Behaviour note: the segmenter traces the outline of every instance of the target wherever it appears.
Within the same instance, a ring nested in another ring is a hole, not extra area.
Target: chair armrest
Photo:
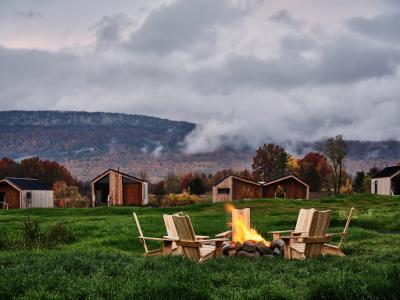
[[[178,241],[179,239],[179,238],[168,236],[163,236],[164,239],[174,241]]]
[[[146,237],[139,237],[139,239],[147,240],[158,241],[175,241],[170,238],[162,238]]]
[[[220,238],[226,237],[232,234],[232,231],[230,230],[228,231],[226,231],[215,235],[215,237]]]
[[[197,235],[195,236],[196,240],[200,240],[207,239],[210,237],[208,236],[201,235]]]
[[[202,244],[204,243],[211,242],[219,242],[230,241],[226,238],[219,238],[215,239],[211,239],[203,240],[196,241]]]
[[[281,231],[271,231],[267,232],[270,234],[279,233],[290,233],[294,231],[295,230],[285,230]]]

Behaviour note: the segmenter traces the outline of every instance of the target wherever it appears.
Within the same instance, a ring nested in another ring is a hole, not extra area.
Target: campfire
[[[226,205],[226,210],[232,214],[232,222],[229,224],[232,229],[232,240],[226,243],[226,244],[223,248],[223,254],[227,256],[240,256],[254,258],[258,258],[262,256],[273,257],[283,255],[283,242],[277,241],[270,242],[266,240],[258,233],[256,229],[250,226],[250,210],[249,208],[241,210],[236,208],[231,204]]]

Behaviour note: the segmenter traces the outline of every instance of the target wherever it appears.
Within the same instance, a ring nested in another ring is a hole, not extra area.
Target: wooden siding
[[[53,208],[54,206],[54,195],[53,191],[49,190],[35,190],[31,191],[27,190],[25,190],[21,192],[22,200],[22,208]],[[27,193],[31,193],[31,199],[29,202],[27,195]]]
[[[275,198],[275,191],[277,190],[278,186],[282,186],[285,189],[286,193],[286,198],[291,199],[308,199],[308,187],[291,177],[286,179],[285,179],[269,185],[265,185],[263,188],[263,193],[262,193],[264,198]]]
[[[5,193],[5,201],[8,205],[9,209],[18,208],[20,208],[20,191],[19,191],[7,183],[5,182],[4,182],[0,184],[0,191],[1,193]]]
[[[102,175],[104,177],[98,177],[92,181],[92,198],[96,199],[97,204],[106,204],[106,201],[100,201],[104,197],[100,197],[100,193],[104,193],[108,192],[109,197],[110,201],[110,205],[135,205],[140,206],[148,204],[148,196],[147,183],[139,181],[128,176],[118,172],[111,169],[107,172]],[[106,185],[107,186],[102,188],[101,185]]]
[[[222,181],[215,186],[213,188],[213,202],[221,202],[232,201],[232,177],[228,177]],[[218,191],[220,189],[229,189],[229,194],[219,194]]]
[[[142,198],[143,194],[142,191],[142,184],[138,182],[130,182],[128,183],[123,183],[123,205],[135,205],[139,206],[142,205]]]
[[[232,199],[235,200],[252,199],[257,198],[261,198],[262,196],[262,187],[248,182],[242,181],[236,178],[233,178],[232,193]]]

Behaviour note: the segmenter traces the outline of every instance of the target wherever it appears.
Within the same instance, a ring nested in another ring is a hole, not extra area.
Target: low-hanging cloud
[[[393,30],[398,12],[390,1],[382,2],[382,13],[370,15],[377,3],[357,1],[352,4],[350,12],[338,10],[338,19],[309,16],[287,1],[275,2],[228,0],[221,1],[201,0],[159,0],[157,4],[137,14],[127,9],[115,14],[99,14],[97,21],[88,25],[86,34],[92,36],[85,43],[54,51],[47,49],[14,48],[6,44],[0,45],[0,101],[3,109],[48,109],[104,111],[144,114],[195,122],[200,125],[185,139],[184,152],[191,153],[211,151],[227,145],[232,147],[255,146],[268,141],[280,142],[302,140],[315,140],[325,136],[343,134],[346,138],[367,140],[400,139],[400,123],[397,113],[400,109],[400,71],[400,47]],[[154,155],[163,155],[162,146],[152,150]],[[47,17],[46,5],[41,5],[40,10]],[[305,0],[307,5],[317,0]],[[7,28],[0,25],[0,33]]]

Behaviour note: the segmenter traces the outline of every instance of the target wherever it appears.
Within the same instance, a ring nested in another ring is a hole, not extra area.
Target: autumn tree
[[[18,164],[13,160],[9,158],[5,157],[0,160],[0,179],[7,177],[19,177],[19,173]]]
[[[245,169],[246,170],[243,170],[237,173],[238,176],[245,179],[250,180],[255,180],[254,176],[253,175],[249,170]]]
[[[165,192],[170,193],[180,193],[182,190],[180,184],[180,177],[173,173],[169,173],[165,178],[164,183]]]
[[[348,147],[346,143],[343,139],[341,135],[334,137],[328,138],[323,142],[322,147],[323,152],[328,158],[333,170],[332,174],[332,178],[334,190],[335,195],[339,195],[341,191],[343,173],[344,165],[344,160],[348,152]]]
[[[329,178],[331,171],[325,156],[319,153],[315,152],[310,152],[300,159],[298,163],[299,175],[300,178],[309,184],[311,191],[316,192],[320,191],[323,188],[329,188]]]
[[[205,190],[204,185],[202,179],[198,176],[196,176],[188,182],[188,190],[191,194],[200,195],[205,193]]]
[[[287,165],[289,157],[284,148],[278,145],[272,144],[265,144],[258,148],[254,157],[253,158],[253,165],[252,163],[253,173],[254,177],[258,180],[267,182],[279,177],[286,175],[287,171]]]
[[[290,155],[288,161],[287,165],[287,169],[289,173],[294,175],[299,176],[299,167],[300,169],[299,163],[299,159],[293,155]]]

